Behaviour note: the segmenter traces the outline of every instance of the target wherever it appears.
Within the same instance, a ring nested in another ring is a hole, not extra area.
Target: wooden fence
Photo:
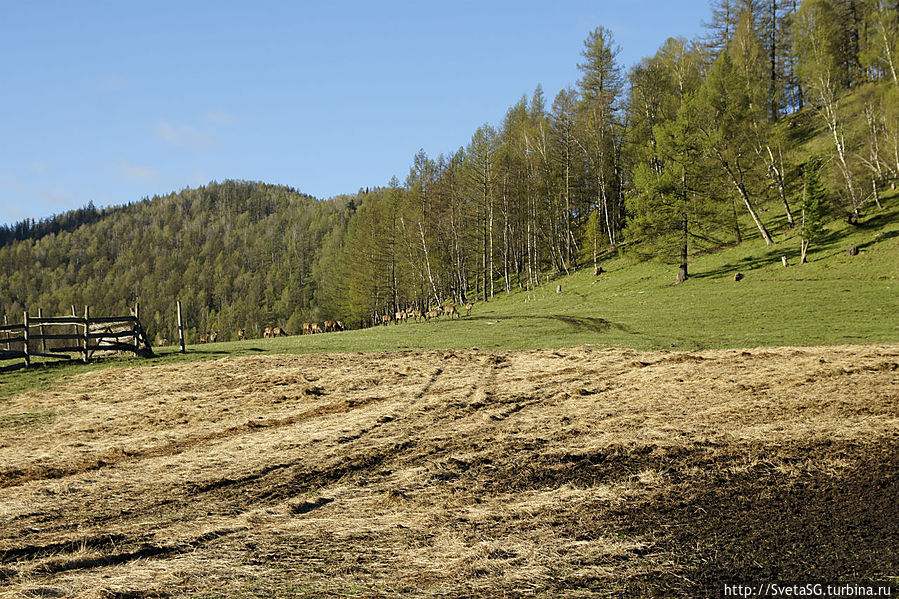
[[[7,324],[7,317],[0,327],[0,360],[24,359],[24,362],[0,367],[1,372],[30,366],[33,357],[73,360],[80,354],[81,360],[87,363],[94,352],[117,351],[132,352],[136,355],[153,355],[150,343],[139,319],[139,308],[135,307],[127,317],[106,317],[96,318],[90,316],[90,307],[86,305],[83,317],[77,316],[73,305],[71,316],[45,318],[40,310],[37,317],[24,312],[22,324]]]

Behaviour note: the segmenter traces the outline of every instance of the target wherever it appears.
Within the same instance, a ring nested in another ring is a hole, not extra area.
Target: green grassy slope
[[[591,268],[550,282],[531,294],[519,290],[476,305],[471,317],[427,323],[410,323],[350,332],[220,345],[223,351],[242,351],[247,344],[268,351],[295,352],[320,351],[361,351],[463,347],[515,349],[570,346],[588,343],[620,345],[641,349],[676,347],[681,349],[899,341],[899,194],[885,199],[883,212],[874,212],[858,226],[831,221],[829,240],[811,251],[808,264],[798,265],[798,239],[795,234],[781,235],[770,249],[757,240],[692,259],[692,278],[682,285],[673,286],[674,268],[654,263],[634,263],[623,257],[604,262],[606,273],[593,278]],[[860,249],[858,256],[847,257],[846,248],[854,245]],[[743,281],[734,282],[736,271],[744,273]],[[791,266],[784,268],[780,257],[786,255]]]

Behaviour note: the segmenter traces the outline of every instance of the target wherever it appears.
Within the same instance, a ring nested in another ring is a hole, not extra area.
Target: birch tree
[[[827,127],[834,144],[837,165],[844,181],[850,211],[855,219],[860,217],[860,198],[849,161],[849,153],[846,145],[842,118],[840,112],[841,70],[840,59],[841,54],[840,41],[842,36],[837,14],[828,0],[804,0],[796,14],[794,22],[794,52],[802,58],[799,64],[799,73],[807,93],[815,103],[817,111]]]

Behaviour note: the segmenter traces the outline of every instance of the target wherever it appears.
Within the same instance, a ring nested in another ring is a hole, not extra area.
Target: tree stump
[[[846,254],[849,258],[850,257],[858,255],[859,251],[858,247],[856,246],[850,246],[847,250]]]
[[[744,277],[743,273],[739,272],[736,272],[734,276],[734,281],[737,282],[743,279]]]

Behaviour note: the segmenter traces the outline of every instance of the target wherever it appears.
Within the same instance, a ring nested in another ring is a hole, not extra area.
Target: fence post
[[[29,319],[27,309],[24,313],[24,341],[23,346],[25,365],[28,366],[30,365],[29,338]]]
[[[83,346],[83,362],[88,364],[89,358],[89,329],[90,307],[85,304],[84,323]]]
[[[136,301],[133,311],[133,314],[135,318],[134,329],[134,335],[133,339],[135,355],[137,355],[139,348],[139,337],[138,330],[139,320],[140,306],[139,301]]]
[[[73,323],[72,326],[72,330],[73,338],[77,338],[78,336],[78,330],[77,326],[79,325]],[[71,314],[73,318],[77,318],[77,314],[76,307],[75,305],[71,305]]]
[[[5,333],[6,345],[5,349],[10,352],[9,333],[8,329]],[[8,318],[6,314],[4,314],[4,326],[8,325]]]
[[[186,353],[186,349],[184,335],[184,329],[182,313],[182,306],[180,300],[176,302],[177,304],[177,322],[180,345],[181,349],[181,354]]]
[[[47,342],[45,336],[45,328],[42,322],[43,315],[42,308],[38,308],[39,326],[39,331],[41,338],[41,348],[43,353],[47,353]]]

